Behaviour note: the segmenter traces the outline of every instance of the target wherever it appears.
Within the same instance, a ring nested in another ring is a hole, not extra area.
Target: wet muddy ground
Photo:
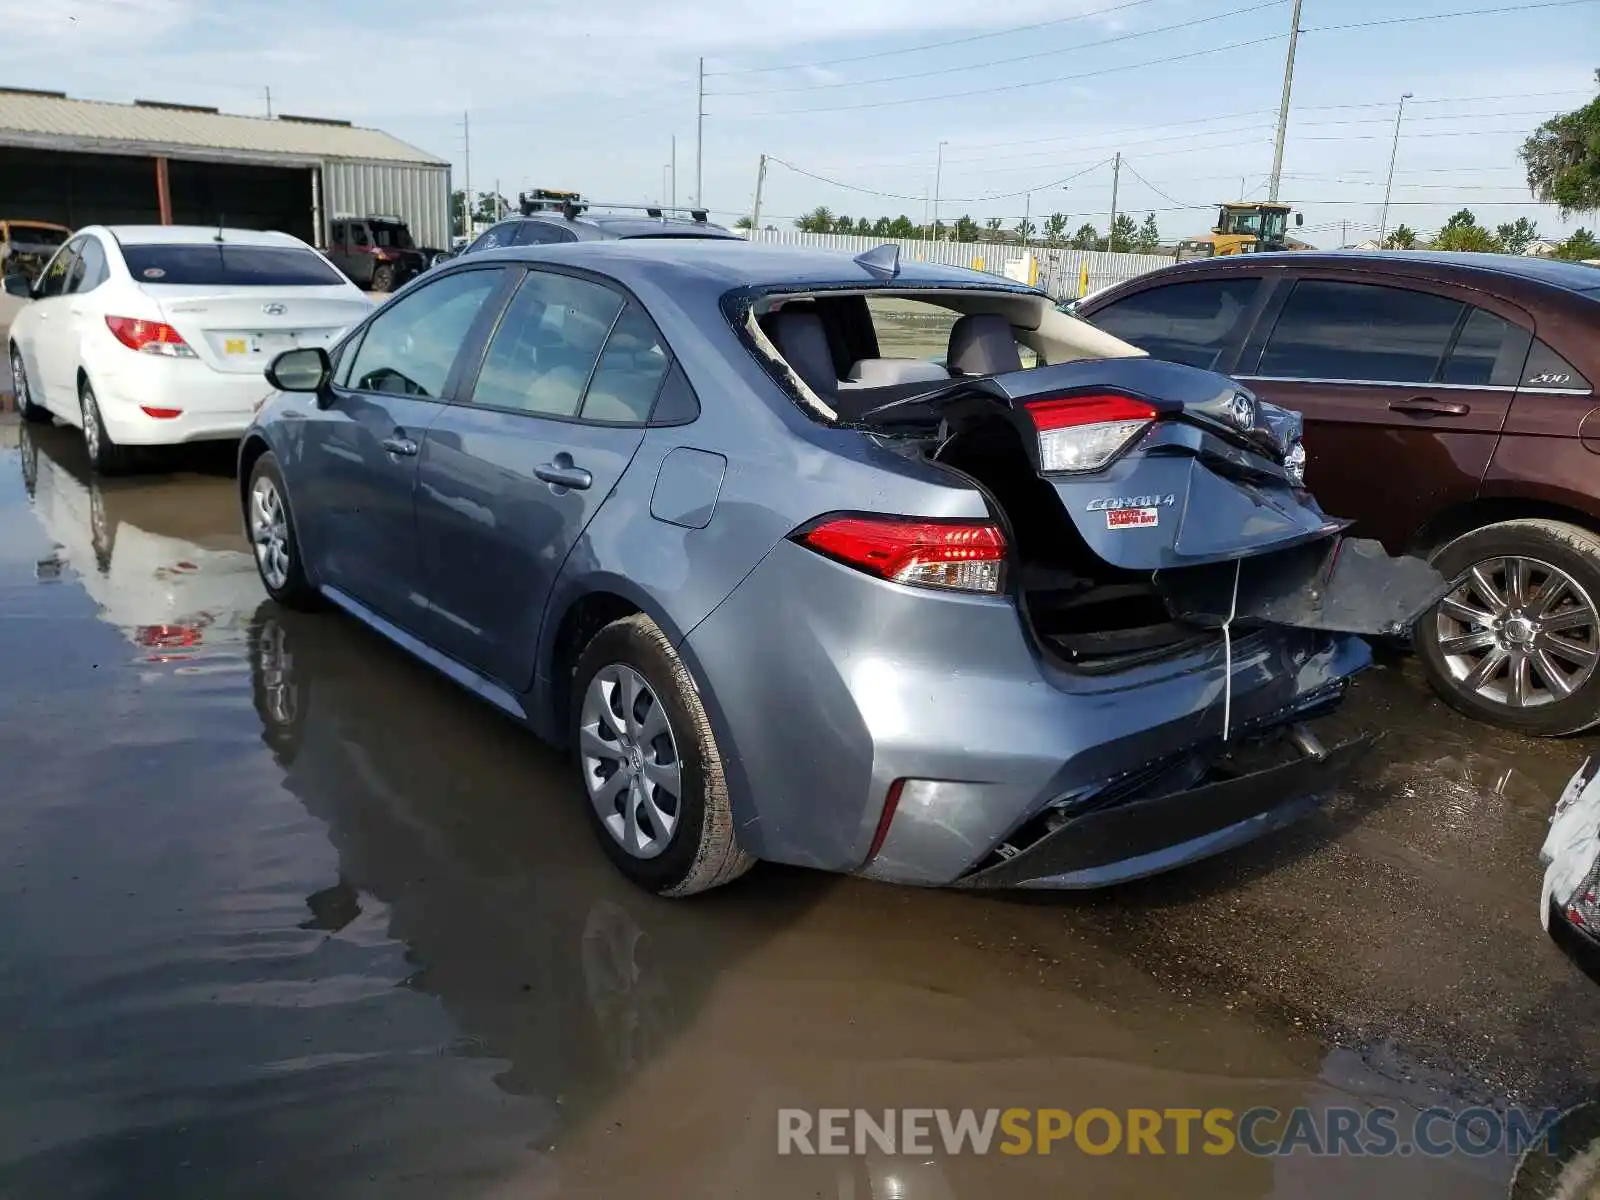
[[[912,891],[770,867],[696,901],[656,901],[620,881],[591,840],[575,782],[558,756],[346,618],[283,613],[264,600],[239,529],[228,452],[185,454],[170,472],[92,482],[73,430],[25,428],[3,417],[0,433],[0,1195],[25,1197],[730,1196],[942,1199],[955,1196],[1486,1197],[1503,1195],[1512,1164],[1503,1156],[1348,1158],[1080,1154],[804,1159],[776,1155],[778,1107],[1068,1108],[1553,1104],[1577,1099],[1600,1074],[1600,989],[1548,942],[1537,924],[1538,850],[1554,795],[1595,742],[1540,743],[1466,723],[1431,699],[1410,663],[1395,657],[1360,681],[1343,719],[1387,734],[1358,779],[1314,820],[1221,860],[1098,895],[1007,897]]]

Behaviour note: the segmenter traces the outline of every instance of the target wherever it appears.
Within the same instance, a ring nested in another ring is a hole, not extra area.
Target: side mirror
[[[1303,225],[1303,213],[1299,212],[1295,212],[1295,223],[1297,227]]]
[[[32,287],[27,277],[19,273],[12,273],[4,276],[3,286],[5,294],[25,299],[33,299]]]
[[[321,347],[306,347],[283,351],[269,364],[264,373],[268,382],[279,391],[295,393],[322,393],[331,381],[332,368],[328,353]]]
[[[436,268],[442,265],[456,256],[456,252],[447,250],[435,254],[431,259],[430,266]]]

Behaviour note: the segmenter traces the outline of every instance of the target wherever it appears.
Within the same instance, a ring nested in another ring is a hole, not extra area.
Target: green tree
[[[834,218],[830,232],[842,234],[848,234],[853,233],[855,225],[854,219],[846,215],[841,215]]]
[[[980,228],[979,223],[964,213],[955,223],[954,228],[955,239],[959,242],[975,242],[979,240]]]
[[[1580,109],[1544,122],[1524,143],[1518,153],[1526,168],[1529,190],[1542,202],[1555,204],[1564,218],[1574,212],[1600,209],[1600,96]],[[1596,70],[1596,83],[1600,86],[1600,70]]]
[[[454,190],[451,196],[451,222],[452,236],[466,236],[469,231],[466,219],[466,194],[464,190]]]
[[[1085,223],[1074,234],[1071,243],[1073,249],[1091,251],[1099,247],[1101,240],[1097,230],[1093,224]]]
[[[1161,238],[1156,219],[1152,211],[1146,217],[1133,238],[1133,250],[1139,253],[1152,254],[1158,251],[1161,243]]]
[[[893,236],[891,228],[892,223],[889,217],[883,216],[874,221],[871,228],[871,232],[874,236],[883,237]]]
[[[984,224],[986,240],[993,242],[1001,242],[1005,240],[1005,235],[1002,229],[1003,219],[998,217],[994,217],[986,220]]]
[[[855,233],[860,236],[870,236],[873,232],[873,222],[866,217],[862,217],[857,220],[856,224]]]
[[[1539,232],[1535,222],[1526,217],[1522,217],[1513,222],[1503,223],[1497,226],[1495,233],[1505,253],[1522,254],[1531,243],[1539,239]]]
[[[794,220],[794,224],[799,231],[818,233],[833,232],[833,213],[825,206],[819,206],[810,212]]]
[[[1387,249],[1409,250],[1417,248],[1417,233],[1406,225],[1401,224],[1388,234],[1382,246]]]
[[[1037,232],[1036,226],[1029,219],[1025,218],[1018,222],[1013,231],[1020,243],[1026,244]]]
[[[1468,209],[1463,208],[1452,215],[1430,245],[1436,250],[1456,251],[1495,252],[1501,250],[1501,244],[1494,234],[1477,223],[1475,215]]]
[[[1108,247],[1111,251],[1124,253],[1130,251],[1138,234],[1138,229],[1130,215],[1123,213],[1117,216],[1111,228]]]
[[[902,214],[894,219],[890,224],[889,236],[899,238],[915,238],[918,233],[918,228],[906,215]]]
[[[1600,260],[1600,240],[1588,229],[1580,228],[1557,247],[1554,257],[1570,261],[1579,261]]]
[[[1057,212],[1050,215],[1043,224],[1043,233],[1046,244],[1052,246],[1061,246],[1065,240],[1068,222],[1067,214]]]
[[[501,219],[512,207],[505,197],[493,192],[479,192],[474,212],[474,220],[492,223]]]
[[[752,216],[745,215],[739,217],[735,222],[734,228],[742,230],[750,230],[754,228]]]

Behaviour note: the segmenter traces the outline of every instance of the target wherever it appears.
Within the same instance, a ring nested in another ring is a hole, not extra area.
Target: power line
[[[781,66],[741,68],[707,72],[707,77],[793,71],[865,61],[992,39],[1116,13],[1157,2],[1157,0],[1128,0],[1128,2],[1105,8],[1036,23],[914,46],[838,58]]]
[[[1072,53],[1190,28],[1279,6],[1285,0],[1265,0],[1247,7],[1167,25],[1121,34],[1101,40],[994,60],[889,76],[797,85],[768,89],[707,93],[717,97],[769,95],[891,83],[1009,65]]]
[[[1010,192],[978,197],[947,197],[948,202],[974,204],[1014,198],[1059,187],[1110,163],[1111,159],[1107,158],[1071,175],[1031,187]],[[767,161],[781,165],[801,175],[837,188],[881,198],[914,201],[925,200],[925,196],[885,192],[849,184],[820,175],[770,154]]]
[[[1543,2],[1455,12],[1439,13],[1390,18],[1348,24],[1306,28],[1301,32],[1314,33],[1353,30],[1437,20],[1442,20],[1487,15],[1496,15],[1565,7],[1596,3],[1600,0],[1541,0]]]
[[[1274,34],[1263,37],[1151,60],[1100,69],[1075,75],[926,96],[919,96],[864,103],[742,114],[724,114],[730,116],[766,117],[781,115],[787,117],[817,113],[856,111],[996,94],[1099,77],[1110,74],[1169,64],[1282,40],[1286,34]],[[1592,3],[1600,0],[1575,0],[1575,2]]]

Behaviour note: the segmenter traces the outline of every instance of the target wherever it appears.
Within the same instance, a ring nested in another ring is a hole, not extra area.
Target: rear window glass
[[[1590,382],[1558,353],[1541,340],[1535,338],[1522,373],[1522,387],[1584,392],[1590,390]]]
[[[948,351],[951,330],[961,314],[948,308],[908,298],[869,296],[866,301],[879,345],[879,354],[883,357],[944,360]]]
[[[1260,281],[1254,277],[1233,278],[1187,282],[1149,288],[1100,308],[1087,317],[1090,323],[1160,359],[1208,369],[1217,367],[1251,305]]]
[[[65,243],[70,235],[68,231],[18,226],[12,226],[9,231],[9,240],[15,243],[57,247]]]
[[[379,247],[403,249],[415,248],[407,226],[383,223],[371,223],[372,241]]]
[[[124,245],[123,254],[134,281],[156,285],[279,286],[331,286],[343,283],[345,278],[310,250],[290,247],[213,244],[209,245]]]

